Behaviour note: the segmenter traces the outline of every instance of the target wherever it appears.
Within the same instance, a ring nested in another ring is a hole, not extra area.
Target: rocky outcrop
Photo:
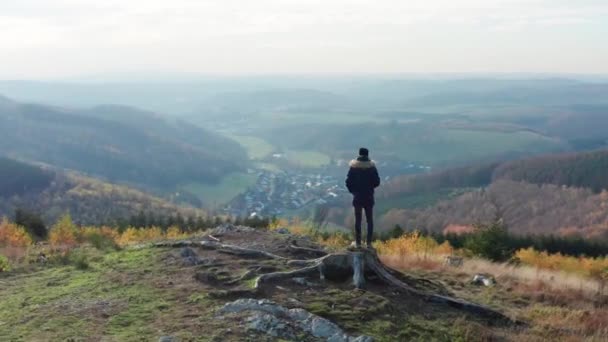
[[[322,317],[313,314],[301,308],[288,309],[269,300],[264,299],[260,300],[252,299],[240,299],[226,304],[217,312],[221,315],[247,312],[249,315],[247,319],[249,329],[259,331],[275,337],[292,340],[304,333],[314,338],[327,341],[336,342],[372,342],[373,338],[366,336],[351,336],[347,334],[338,326],[332,322]]]

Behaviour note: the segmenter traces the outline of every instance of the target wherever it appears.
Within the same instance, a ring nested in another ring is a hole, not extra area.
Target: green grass
[[[350,113],[328,112],[296,113],[275,112],[270,113],[264,113],[260,114],[260,120],[264,120],[271,123],[282,122],[289,122],[290,125],[299,124],[308,124],[312,122],[322,124],[351,124],[371,122],[376,122],[379,120],[383,120],[371,115],[366,114],[368,113]]]
[[[311,168],[316,168],[321,167],[327,165],[330,161],[330,157],[320,152],[314,151],[290,150],[285,153],[286,158],[290,164],[300,167]]]
[[[257,137],[249,136],[231,135],[230,138],[236,141],[240,144],[245,148],[250,159],[257,160],[262,159],[270,155],[275,149],[275,147],[266,141],[262,139]]]
[[[275,164],[271,163],[263,162],[257,162],[255,163],[254,164],[255,168],[268,171],[271,172],[276,173],[281,171],[281,168]]]
[[[149,274],[162,274],[162,269],[152,249],[118,251],[103,255],[94,254],[89,268],[81,271],[72,265],[58,266],[49,266],[41,270],[0,278],[3,284],[0,288],[0,340],[28,340],[45,341],[89,338],[101,335],[112,336],[118,340],[139,340],[143,338],[158,338],[158,329],[153,323],[173,305],[172,296],[145,280]]]
[[[443,128],[432,131],[428,131],[420,135],[414,133],[401,137],[395,137],[391,144],[393,146],[392,150],[384,150],[383,152],[394,153],[399,159],[412,160],[432,165],[439,163],[478,160],[506,153],[540,153],[560,150],[564,146],[558,141],[530,132],[519,131],[513,132],[467,130]]]
[[[255,174],[239,173],[233,173],[226,176],[217,184],[190,183],[183,186],[181,188],[194,194],[199,197],[206,207],[215,207],[227,203],[239,194],[243,192],[256,183],[257,177]]]

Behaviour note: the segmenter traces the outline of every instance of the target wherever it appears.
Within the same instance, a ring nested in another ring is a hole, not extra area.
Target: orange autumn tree
[[[79,230],[74,224],[70,215],[69,214],[65,214],[52,227],[49,233],[49,242],[52,246],[56,247],[60,246],[70,248],[75,246],[78,242]]]
[[[28,233],[25,228],[22,227],[10,222],[7,218],[3,218],[0,224],[0,246],[9,247],[26,247],[32,244],[32,239]]]

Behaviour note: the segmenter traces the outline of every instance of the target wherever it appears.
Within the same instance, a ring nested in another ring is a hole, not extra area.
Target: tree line
[[[446,234],[425,230],[420,231],[421,236],[430,237],[440,245],[447,241],[454,249],[467,249],[475,255],[495,261],[509,261],[518,250],[532,248],[537,251],[542,251],[552,254],[559,253],[563,255],[578,257],[601,257],[608,256],[608,242],[585,239],[579,236],[531,235],[518,235],[510,233],[504,221],[497,220],[491,223],[477,224],[472,232],[459,234],[451,233]],[[397,224],[389,233],[383,236],[384,240],[397,237],[406,232]]]
[[[158,215],[148,212],[139,211],[139,213],[125,218],[113,219],[103,223],[101,226],[109,226],[121,232],[130,227],[145,228],[157,227],[165,231],[172,227],[177,227],[183,232],[193,232],[216,227],[222,224],[230,223],[236,225],[242,225],[254,228],[266,228],[277,219],[268,217],[240,217],[218,216],[185,216],[179,213],[172,215]],[[19,226],[24,227],[29,234],[37,239],[46,239],[49,227],[38,213],[25,209],[19,208],[16,209],[12,218],[14,223]]]

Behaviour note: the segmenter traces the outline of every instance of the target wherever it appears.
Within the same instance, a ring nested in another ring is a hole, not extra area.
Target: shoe
[[[372,244],[373,243],[367,243],[366,246],[367,249],[371,250],[375,250]]]
[[[361,249],[361,244],[357,244],[354,240],[347,249],[350,250],[356,250]]]

